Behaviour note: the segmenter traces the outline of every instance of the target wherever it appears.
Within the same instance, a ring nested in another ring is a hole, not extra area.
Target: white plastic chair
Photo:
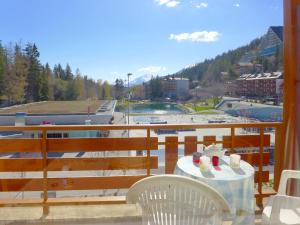
[[[222,224],[222,219],[223,213],[229,213],[229,207],[226,201],[216,190],[204,183],[186,177],[175,175],[157,175],[143,179],[135,183],[129,190],[127,194],[127,203],[139,204],[142,210],[143,224],[167,225],[187,225],[202,224],[213,225]]]
[[[263,211],[262,218],[262,224],[267,225],[267,224],[274,225],[291,225],[300,224],[300,197],[288,196],[287,197],[286,192],[287,180],[291,178],[300,179],[300,171],[284,170],[281,176],[279,187],[277,195],[270,197],[269,201]]]

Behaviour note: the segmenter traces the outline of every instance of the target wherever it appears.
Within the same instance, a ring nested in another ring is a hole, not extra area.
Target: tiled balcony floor
[[[0,208],[0,225],[21,225],[26,224],[69,225],[97,225],[101,224],[106,225],[110,225],[114,224],[119,225],[137,225],[141,224],[141,213],[136,205],[124,205],[102,205],[58,206],[51,206],[49,215],[43,218],[42,213],[42,207],[4,207]],[[255,225],[261,225],[261,215],[256,214]],[[229,221],[222,223],[225,225],[229,225],[233,223]]]

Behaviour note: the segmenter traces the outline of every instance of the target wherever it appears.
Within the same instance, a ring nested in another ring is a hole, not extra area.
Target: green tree
[[[17,43],[13,48],[11,44],[9,47],[3,47],[0,41],[0,98],[7,99],[10,104],[20,103],[25,101],[30,102],[48,100],[71,100],[82,99],[80,100],[101,98],[110,99],[111,97],[111,88],[107,81],[104,85],[101,80],[97,81],[97,82],[87,76],[88,75],[82,76],[78,68],[74,77],[70,66],[68,63],[65,69],[63,69],[60,63],[54,65],[53,72],[48,63],[42,65],[39,60],[39,52],[35,44],[30,43],[26,44],[24,51],[21,45]]]
[[[6,58],[5,54],[6,56],[5,50],[0,41],[0,98],[4,93],[4,78],[6,63]]]
[[[123,97],[124,93],[124,83],[122,79],[116,79],[114,87],[115,97],[117,99],[121,99]]]
[[[79,91],[76,85],[76,82],[72,80],[70,82],[69,80],[66,87],[66,91],[65,98],[67,100],[77,100],[77,99],[79,95]]]
[[[21,48],[17,43],[14,48],[10,45],[8,49],[6,51],[6,61],[5,72],[3,78],[3,90],[7,100],[8,100],[9,105],[10,104],[20,103],[24,101],[24,93],[25,83],[27,72],[27,65],[25,57],[23,55]]]
[[[69,65],[70,64],[67,64],[65,70],[63,74],[65,76],[61,78],[63,79],[66,80],[73,80],[73,76],[71,68]]]
[[[57,64],[59,65],[54,65],[53,71],[55,79],[56,78],[65,80],[65,72],[61,65],[62,64]]]
[[[47,62],[44,68],[44,75],[47,79],[48,87],[48,99],[50,100],[54,100],[54,79],[55,79],[53,75],[52,71],[48,63]]]
[[[153,99],[157,98],[161,98],[163,95],[162,83],[161,79],[157,76],[154,78],[153,76],[150,81],[150,86],[151,98]]]
[[[106,81],[104,81],[103,86],[103,98],[106,100],[111,99],[110,88],[110,86],[108,82]]]
[[[13,101],[19,103],[24,101],[25,99],[26,75],[27,77],[28,69],[28,63],[23,53],[22,54],[21,46],[17,44],[15,45],[14,60],[12,70],[13,76],[16,82],[12,85],[12,89],[14,93],[13,96]]]
[[[40,93],[39,100],[46,101],[44,100],[49,100],[50,97],[49,92],[49,80],[48,75],[49,77],[48,72],[49,68],[46,69],[46,67],[42,67],[42,69],[39,79],[40,85],[39,83],[40,87]]]
[[[37,101],[41,100],[42,96],[41,91],[43,84],[42,85],[43,80],[41,76],[41,66],[39,60],[40,53],[39,52],[35,44],[28,43],[26,46],[25,51],[28,62],[27,86],[26,91],[26,99],[28,102]]]
[[[54,100],[65,100],[66,85],[65,81],[64,81],[60,79],[55,79],[53,87],[53,90]]]
[[[101,79],[100,78],[97,82],[97,98],[99,99],[103,99],[104,98],[103,95],[103,84]]]

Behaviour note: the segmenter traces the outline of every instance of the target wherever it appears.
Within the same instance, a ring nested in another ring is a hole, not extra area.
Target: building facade
[[[271,26],[268,30],[267,34],[265,34],[259,46],[259,56],[268,56],[275,55],[277,51],[281,48],[282,48],[283,42],[283,27],[281,26]]]
[[[177,78],[176,77],[172,78],[164,79],[162,82],[163,92],[165,97],[171,98],[174,99],[181,98],[185,98],[188,96],[189,90],[189,80],[185,78]]]
[[[261,98],[259,99],[275,98],[280,100],[282,99],[283,83],[283,73],[281,72],[274,72],[272,73],[247,74],[245,74],[241,75],[236,81],[236,94],[239,96],[243,96],[251,98]]]

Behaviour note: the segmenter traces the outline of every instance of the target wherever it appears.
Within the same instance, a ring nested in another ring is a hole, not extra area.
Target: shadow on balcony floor
[[[17,225],[30,224],[65,225],[69,224],[80,225],[91,225],[102,224],[106,225],[114,224],[119,225],[123,224],[127,225],[132,224],[134,225],[141,224],[141,213],[136,205],[129,205],[122,204],[118,205],[91,205],[69,206],[51,206],[49,214],[44,219],[42,216],[43,212],[42,207],[4,207],[0,208],[0,225]]]
[[[132,204],[119,204],[117,205],[85,205],[63,206],[51,206],[49,214],[44,219],[42,215],[43,211],[42,207],[0,207],[0,225],[17,225],[30,224],[53,225],[102,225],[142,225],[141,212],[137,206]],[[255,217],[255,225],[261,225],[261,214],[257,213]],[[232,225],[231,221],[223,222],[223,225]]]

